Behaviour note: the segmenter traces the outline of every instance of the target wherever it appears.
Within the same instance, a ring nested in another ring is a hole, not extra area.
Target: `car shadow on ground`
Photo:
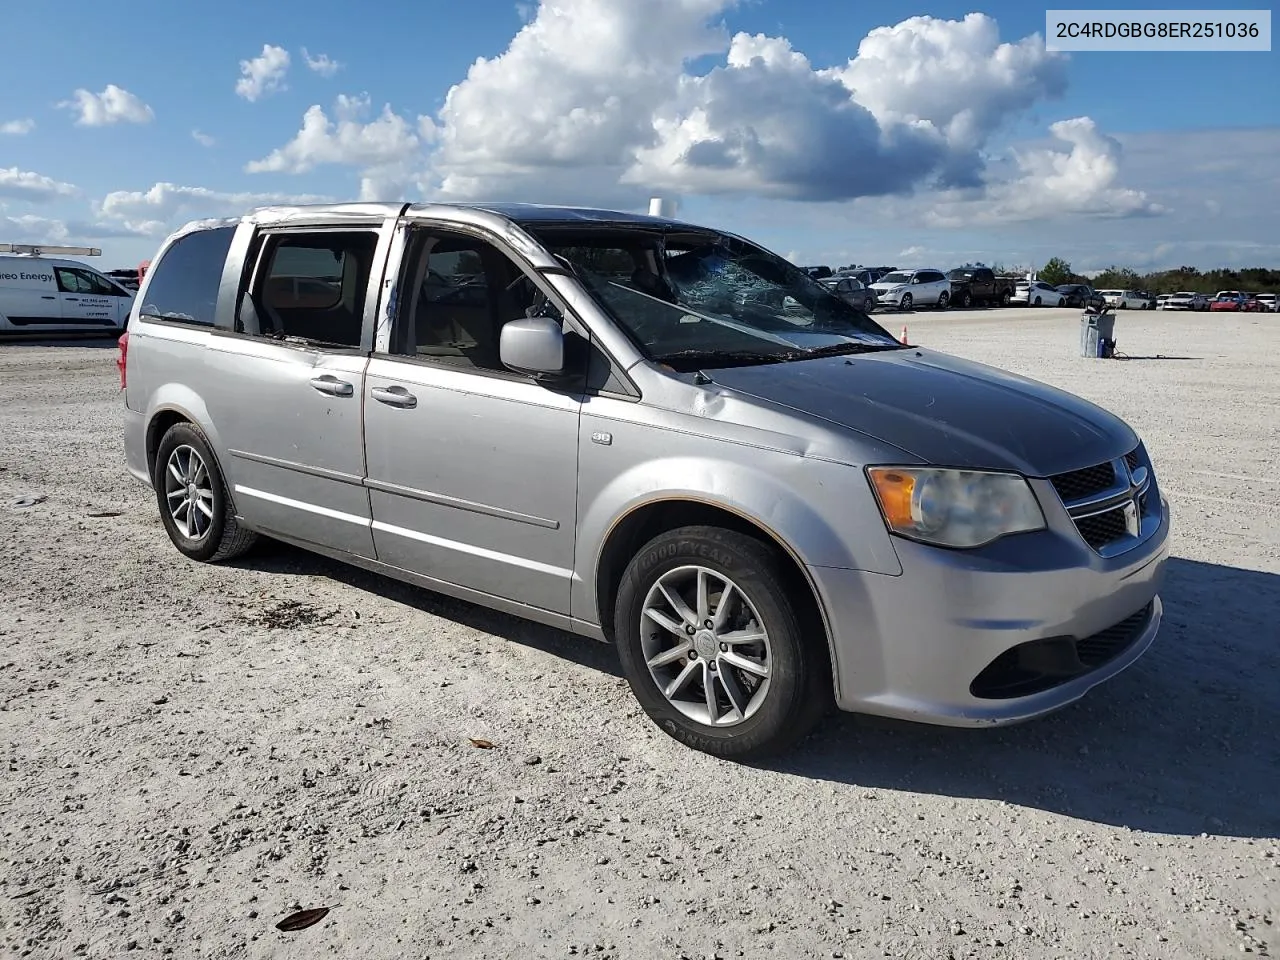
[[[958,729],[836,713],[814,735],[785,756],[760,766],[780,773],[867,788],[999,800],[1076,818],[1162,834],[1280,837],[1280,756],[1275,743],[1280,724],[1280,576],[1175,558],[1168,567],[1163,627],[1152,649],[1131,668],[1057,714],[1011,728]],[[612,646],[455,599],[274,542],[234,564],[263,572],[325,576],[363,591],[617,677],[622,675]]]
[[[618,678],[622,675],[616,652],[610,645],[465,601],[460,600],[274,541],[270,541],[231,565],[263,572],[326,577],[393,602],[532,648]]]
[[[774,770],[814,779],[875,788],[999,800],[1076,818],[1162,834],[1280,838],[1280,753],[1277,749],[1280,710],[1280,576],[1174,558],[1169,564],[1163,626],[1152,649],[1134,666],[1062,712],[1023,725],[998,729],[956,729],[839,714],[794,754],[769,766]]]

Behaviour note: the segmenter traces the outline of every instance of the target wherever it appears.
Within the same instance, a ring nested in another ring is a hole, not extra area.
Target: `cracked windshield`
[[[647,355],[678,370],[812,359],[818,356],[860,353],[902,347],[887,331],[784,260],[738,238],[712,232],[656,235],[640,231],[614,233],[607,236],[563,237],[544,230],[543,241],[582,278],[592,292]]]

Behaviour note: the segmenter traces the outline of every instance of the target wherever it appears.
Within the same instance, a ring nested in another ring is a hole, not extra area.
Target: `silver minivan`
[[[398,203],[262,209],[240,219],[194,222],[165,241],[142,285],[120,350],[128,470],[154,488],[163,525],[179,551],[197,561],[228,560],[267,536],[452,595],[614,644],[635,696],[659,727],[691,748],[746,759],[781,749],[808,731],[830,707],[949,725],[991,725],[1025,720],[1062,707],[1136,661],[1158,630],[1170,521],[1145,446],[1121,419],[1068,393],[992,368],[903,343],[789,262],[736,235],[668,219],[575,208]]]

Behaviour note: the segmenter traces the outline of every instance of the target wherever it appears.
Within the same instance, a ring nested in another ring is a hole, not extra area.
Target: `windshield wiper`
[[[789,352],[775,353],[766,353],[744,350],[721,350],[687,349],[671,353],[655,356],[655,362],[671,365],[691,365],[726,366],[781,362],[789,358]]]
[[[654,357],[655,362],[677,365],[729,366],[785,362],[831,356],[846,355],[904,348],[901,344],[893,343],[874,344],[850,342],[829,345],[812,349],[792,349],[772,353],[744,350],[722,350],[688,349]]]

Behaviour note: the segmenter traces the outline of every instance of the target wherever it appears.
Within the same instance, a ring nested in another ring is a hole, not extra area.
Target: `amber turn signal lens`
[[[913,523],[912,502],[916,481],[916,477],[901,471],[889,468],[871,468],[868,472],[881,508],[887,522],[891,529],[909,529]]]

